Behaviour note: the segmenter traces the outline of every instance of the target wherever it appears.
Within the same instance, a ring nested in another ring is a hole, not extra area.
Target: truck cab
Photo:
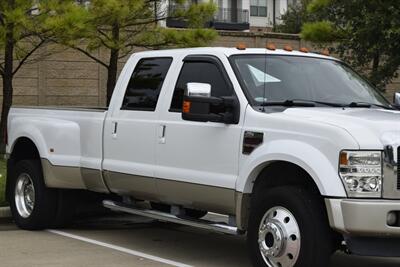
[[[383,97],[380,92],[342,61],[329,56],[302,51],[269,49],[201,48],[150,51],[135,53],[126,64],[121,73],[108,109],[13,107],[9,115],[7,152],[9,156],[7,192],[15,221],[23,229],[42,229],[66,221],[58,214],[66,214],[73,204],[67,205],[77,190],[86,190],[121,197],[120,201],[106,200],[103,205],[111,209],[199,227],[230,234],[246,234],[254,266],[272,267],[327,266],[330,254],[344,245],[353,253],[363,255],[400,256],[400,194],[399,178],[397,171],[400,142],[400,111]],[[209,211],[229,216],[225,224],[201,219]],[[135,204],[146,201],[151,207],[144,209]]]

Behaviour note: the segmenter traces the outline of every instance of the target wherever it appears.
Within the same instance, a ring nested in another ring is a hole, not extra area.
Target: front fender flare
[[[279,140],[270,142],[264,144],[258,148],[246,159],[244,164],[240,171],[236,187],[237,192],[252,193],[254,183],[261,171],[270,163],[278,161],[285,161],[297,165],[306,171],[314,181],[320,191],[321,195],[325,196],[346,197],[346,193],[343,185],[338,173],[338,159],[339,155],[334,155],[336,153],[329,153],[333,155],[323,154],[321,150],[314,147],[309,144],[298,141],[290,140]]]

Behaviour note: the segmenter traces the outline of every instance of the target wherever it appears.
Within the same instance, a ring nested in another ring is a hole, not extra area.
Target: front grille
[[[397,149],[397,189],[400,190],[400,171],[399,173],[400,167],[399,169],[400,165],[400,145]]]

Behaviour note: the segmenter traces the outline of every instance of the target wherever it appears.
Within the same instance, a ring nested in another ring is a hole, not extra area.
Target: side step
[[[178,224],[190,226],[218,232],[232,235],[236,235],[241,234],[236,227],[230,226],[226,224],[220,223],[204,220],[192,220],[179,217],[169,213],[166,213],[148,209],[142,209],[138,208],[122,203],[109,200],[103,200],[103,206],[112,210],[117,211],[133,214],[146,217],[152,218],[158,220],[170,222]]]

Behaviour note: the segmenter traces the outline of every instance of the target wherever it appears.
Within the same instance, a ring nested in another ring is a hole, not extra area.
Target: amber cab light
[[[276,50],[276,48],[275,44],[271,43],[269,43],[266,45],[266,49],[271,50]]]
[[[308,53],[309,51],[309,49],[305,47],[302,47],[302,49],[301,47],[299,51],[304,53]]]
[[[285,45],[284,48],[285,51],[292,52],[293,50],[293,48],[289,45]]]
[[[321,53],[322,55],[329,56],[330,55],[330,51],[328,49],[324,49]]]
[[[238,44],[237,44],[236,48],[239,50],[246,50],[246,45],[244,43],[240,43]]]

